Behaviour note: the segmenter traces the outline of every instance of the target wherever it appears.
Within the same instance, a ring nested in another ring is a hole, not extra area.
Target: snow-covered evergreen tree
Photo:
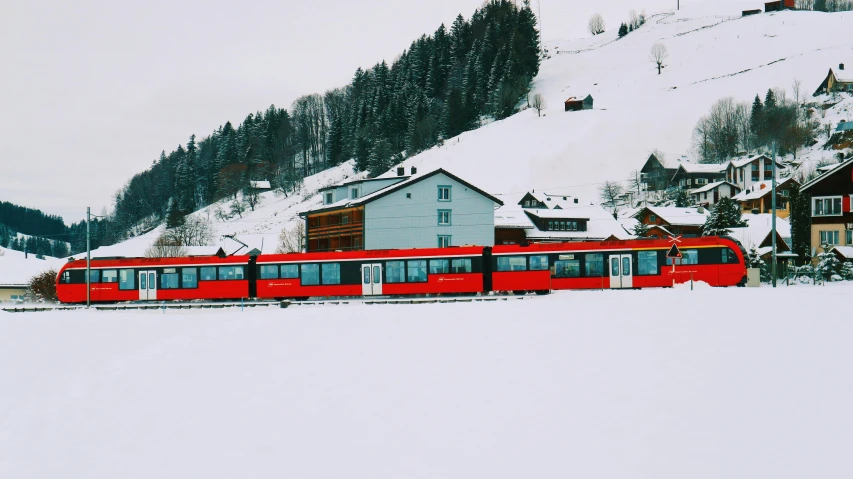
[[[638,221],[636,225],[632,229],[632,233],[638,238],[644,238],[648,236],[649,226],[642,222],[643,221]]]
[[[703,228],[703,236],[719,236],[731,234],[730,228],[747,226],[747,222],[742,217],[740,209],[737,203],[730,199],[724,196],[715,206],[707,218]]]
[[[826,280],[833,280],[833,276],[835,276],[841,268],[841,263],[834,253],[826,252],[818,253],[818,264],[815,270]]]
[[[757,251],[754,245],[749,249],[748,256],[747,255],[748,265],[751,268],[758,268],[760,271],[760,277],[761,281],[768,282],[772,279],[770,272],[766,263],[760,256]]]
[[[853,262],[848,260],[844,262],[841,266],[840,271],[841,276],[848,280],[853,280]]]

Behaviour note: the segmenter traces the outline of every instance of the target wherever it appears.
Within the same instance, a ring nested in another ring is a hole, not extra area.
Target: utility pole
[[[771,233],[772,261],[771,269],[772,279],[772,285],[775,289],[777,285],[777,262],[776,239],[777,234],[776,229],[776,211],[777,207],[776,188],[776,154],[777,144],[774,140],[772,147],[772,163],[771,204],[772,222]]]
[[[86,300],[87,308],[90,307],[90,295],[91,291],[90,282],[90,220],[91,215],[90,212],[90,207],[87,207],[86,222],[86,247],[87,251],[86,258]]]
[[[539,37],[541,53],[544,57],[544,50],[545,52],[542,36],[542,26],[541,5],[541,1],[537,0],[538,13],[539,25]]]

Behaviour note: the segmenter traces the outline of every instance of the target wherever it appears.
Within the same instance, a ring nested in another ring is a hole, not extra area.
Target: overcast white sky
[[[468,18],[484,0],[407,0],[221,1],[43,1],[33,0],[25,2],[5,2],[0,20],[0,199],[62,215],[68,223],[84,218],[86,205],[98,212],[112,204],[112,194],[136,173],[150,166],[162,150],[170,151],[194,133],[201,138],[228,120],[238,124],[248,113],[267,108],[271,103],[286,108],[298,96],[347,84],[357,66],[368,67],[383,59],[390,61],[421,34],[433,32],[443,21],[448,27],[459,12]],[[593,10],[601,10],[610,27],[619,23],[631,8],[653,11],[674,7],[677,0],[648,0],[642,7],[637,0],[541,0],[544,38],[569,38],[586,35],[586,23]]]

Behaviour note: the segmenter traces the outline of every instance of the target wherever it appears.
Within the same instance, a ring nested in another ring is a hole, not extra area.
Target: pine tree
[[[801,191],[798,184],[792,182],[789,201],[791,211],[789,219],[791,227],[792,240],[791,251],[797,255],[800,262],[805,262],[809,259],[810,255],[811,215],[811,200],[809,195]]]
[[[691,205],[691,201],[689,196],[684,189],[679,188],[676,192],[674,197],[675,207],[687,207]]]
[[[754,101],[752,105],[750,120],[750,128],[758,143],[764,145],[764,106],[761,101],[760,97],[756,94]]]
[[[738,204],[730,198],[724,196],[715,206],[707,218],[703,228],[703,236],[722,236],[731,234],[730,228],[747,226],[747,222],[743,218]]]
[[[636,225],[633,227],[632,232],[637,238],[644,238],[648,236],[649,228],[643,221],[638,221]]]
[[[624,23],[622,23],[619,28],[618,33],[619,38],[621,38],[625,36],[629,33],[628,30],[628,26]]]

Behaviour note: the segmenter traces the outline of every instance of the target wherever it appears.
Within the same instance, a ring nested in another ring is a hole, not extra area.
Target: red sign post
[[[669,240],[672,244],[671,248],[667,254],[667,258],[672,260],[672,273],[673,287],[675,287],[675,271],[676,259],[680,259],[683,257],[678,248],[677,243],[681,242],[681,236],[674,236],[670,235]]]

